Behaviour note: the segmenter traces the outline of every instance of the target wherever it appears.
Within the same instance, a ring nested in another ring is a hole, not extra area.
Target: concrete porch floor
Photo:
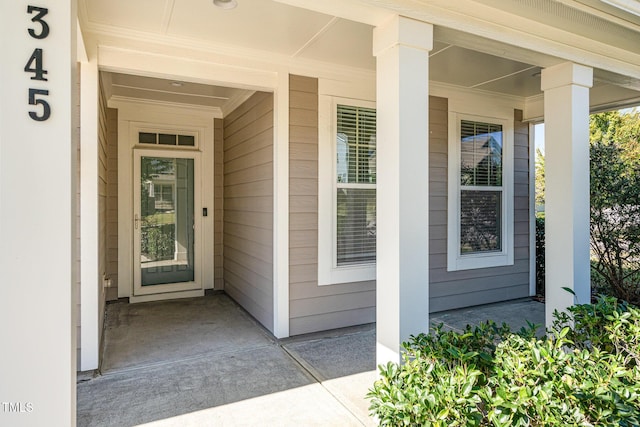
[[[375,328],[373,324],[277,340],[225,294],[216,294],[199,298],[138,304],[116,303],[107,305],[103,359],[100,375],[78,374],[77,426],[130,426],[143,424],[153,426],[359,426],[376,424],[368,415],[368,402],[364,397],[375,379]],[[446,328],[463,329],[465,325],[489,319],[510,324],[514,330],[526,325],[526,319],[538,324],[544,324],[544,305],[528,299],[433,314],[432,323],[444,322]]]

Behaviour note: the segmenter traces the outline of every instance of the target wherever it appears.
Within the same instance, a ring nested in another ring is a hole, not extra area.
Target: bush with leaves
[[[469,326],[463,333],[444,331],[440,325],[429,335],[421,334],[404,343],[403,365],[391,363],[380,367],[380,378],[367,395],[371,400],[370,409],[382,425],[411,426],[640,426],[640,366],[638,358],[640,347],[640,310],[610,298],[600,298],[596,304],[572,307],[569,314],[559,315],[548,337],[536,339],[534,326],[512,334],[507,326],[488,322],[473,328]]]
[[[591,193],[590,201],[592,268],[595,282],[601,284],[604,292],[636,304],[640,304],[640,113],[624,114],[616,112],[591,115],[590,124],[591,143],[590,150],[591,161],[590,176]]]

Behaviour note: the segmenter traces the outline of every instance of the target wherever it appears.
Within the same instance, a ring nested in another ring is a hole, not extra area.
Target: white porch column
[[[80,149],[80,206],[81,228],[80,234],[81,264],[80,272],[81,292],[80,318],[81,334],[80,370],[84,371],[97,369],[99,360],[100,314],[100,300],[104,298],[101,277],[102,272],[99,271],[99,210],[98,133],[99,73],[96,57],[91,61],[83,61],[80,66],[80,86],[81,90],[80,105],[81,109],[80,118],[81,122]]]
[[[289,98],[289,71],[285,69],[279,71],[277,89],[275,90],[274,121],[275,136],[274,143],[273,181],[274,185],[273,238],[274,245],[273,250],[273,311],[274,315],[273,326],[273,334],[278,338],[285,338],[289,336],[289,216]]]
[[[0,51],[2,55],[0,71],[0,311],[2,318],[0,325],[1,349],[0,364],[0,426],[75,425],[75,395],[76,345],[73,312],[75,308],[72,266],[73,258],[74,204],[77,138],[74,115],[74,90],[76,55],[76,0],[49,0],[45,2],[0,1]]]
[[[433,25],[403,17],[397,16],[374,30],[373,50],[377,60],[377,289],[377,363],[400,362],[401,342],[408,339],[410,335],[428,331],[429,319],[429,221],[428,214],[429,183],[428,164],[429,117],[428,102],[429,95],[428,54],[433,46]]]
[[[545,202],[546,220],[546,325],[551,326],[553,310],[563,310],[574,304],[574,296],[562,288],[572,289],[578,304],[590,302],[589,207],[589,89],[592,85],[593,73],[591,68],[571,63],[564,63],[543,70],[541,87],[544,92],[546,198]]]

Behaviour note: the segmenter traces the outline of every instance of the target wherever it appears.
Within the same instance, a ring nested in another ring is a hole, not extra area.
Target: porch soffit
[[[590,0],[575,2],[568,0],[456,0],[326,0],[321,2],[306,0],[239,0],[237,9],[226,11],[214,7],[209,0],[140,0],[133,2],[126,0],[79,0],[79,16],[83,30],[95,43],[122,48],[142,49],[144,45],[169,46],[182,56],[199,50],[209,60],[236,58],[241,67],[259,63],[276,72],[284,66],[294,70],[296,65],[318,70],[334,68],[370,73],[375,72],[375,60],[371,52],[373,25],[396,13],[435,23],[435,49],[431,52],[430,78],[440,83],[527,98],[540,95],[539,69],[571,59],[595,67],[596,86],[619,85],[629,91],[628,98],[638,99],[640,87],[640,24],[624,14],[608,15],[605,7],[596,9]]]
[[[403,15],[427,22],[448,30],[453,30],[495,42],[492,49],[490,43],[484,45],[492,50],[483,52],[500,56],[505,50],[515,52],[521,49],[540,56],[539,61],[529,62],[534,65],[548,66],[567,61],[572,61],[632,78],[636,80],[640,79],[640,17],[609,6],[599,0],[377,0],[352,0],[349,4],[361,5],[364,19],[375,25],[380,23],[381,17],[372,18],[367,8],[377,7],[390,13]],[[275,0],[328,13],[343,13],[342,8],[333,0],[312,3],[308,0]],[[344,16],[352,16],[352,11],[345,11]]]

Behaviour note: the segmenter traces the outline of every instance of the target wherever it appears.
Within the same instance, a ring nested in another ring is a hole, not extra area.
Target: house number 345
[[[36,88],[29,88],[28,97],[28,104],[39,108],[34,111],[29,111],[29,116],[36,121],[45,121],[50,118],[51,108],[46,98],[49,94],[48,89]],[[48,23],[44,19],[48,12],[48,8],[39,7],[30,5],[27,8],[27,14],[31,15],[32,27],[28,28],[28,34],[33,38],[39,40],[48,38],[50,30]],[[39,82],[48,82],[46,76],[48,73],[43,64],[43,48],[36,48],[29,58],[24,68],[24,72],[33,74],[30,79]]]

